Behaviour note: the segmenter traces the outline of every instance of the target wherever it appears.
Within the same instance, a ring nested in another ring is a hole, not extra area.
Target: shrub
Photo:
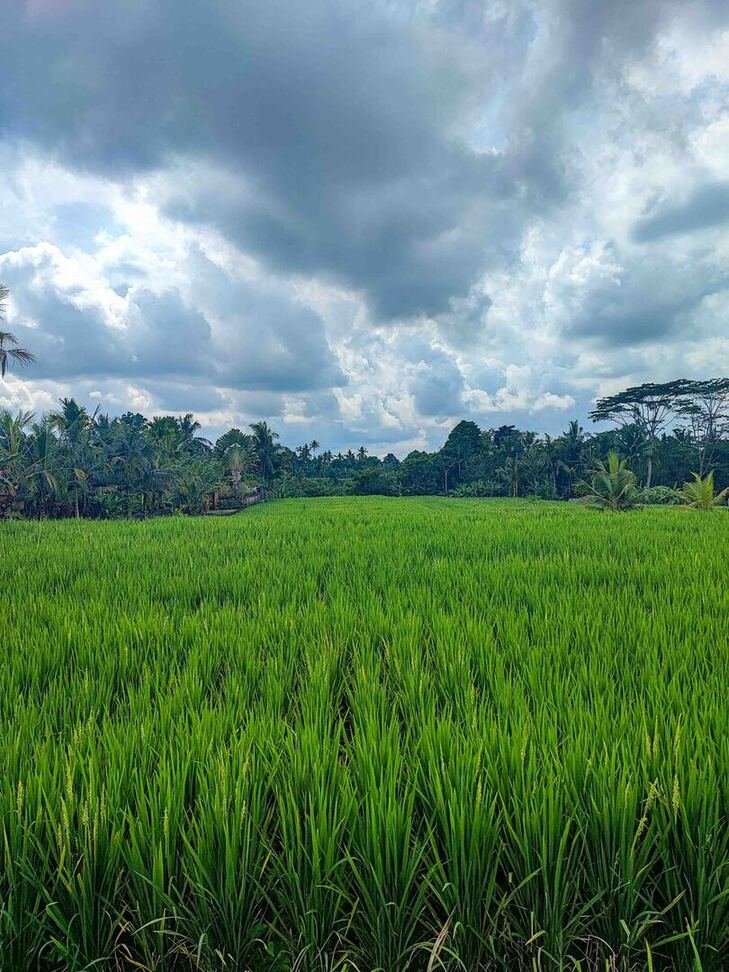
[[[654,486],[642,491],[640,499],[644,505],[674,505],[680,502],[680,494],[673,488],[666,486]]]
[[[480,498],[502,496],[506,495],[507,487],[502,483],[496,482],[492,480],[478,480],[471,483],[459,485],[450,495],[457,498],[467,498],[471,497]]]
[[[325,478],[307,477],[300,477],[285,475],[275,481],[271,490],[271,498],[311,498],[327,496],[338,496],[345,495],[349,490],[349,481]]]

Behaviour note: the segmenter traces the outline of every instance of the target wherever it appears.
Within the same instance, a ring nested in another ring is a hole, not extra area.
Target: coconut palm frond
[[[685,483],[679,494],[683,501],[683,505],[696,509],[709,510],[716,506],[726,504],[729,496],[729,486],[715,494],[714,475],[713,470],[704,477],[697,473],[692,473],[693,480]]]

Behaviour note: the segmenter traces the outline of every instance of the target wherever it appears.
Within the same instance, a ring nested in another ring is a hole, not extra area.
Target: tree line
[[[729,378],[642,385],[598,402],[591,416],[595,421],[613,420],[614,428],[590,434],[575,420],[558,436],[542,435],[510,425],[481,429],[472,421],[459,421],[436,452],[414,451],[401,460],[391,453],[381,459],[364,448],[334,453],[313,440],[294,449],[280,445],[278,433],[262,420],[244,430],[232,428],[214,442],[204,439],[192,414],[148,418],[132,411],[116,417],[90,411],[72,398],[61,398],[58,408],[38,418],[27,412],[0,411],[0,515],[43,517],[128,517],[238,508],[258,489],[273,497],[357,494],[538,497],[544,499],[572,499],[585,492],[598,473],[609,474],[612,455],[617,456],[643,502],[671,502],[675,497],[674,490],[696,473],[702,478],[711,473],[718,489],[729,485]]]
[[[33,413],[0,409],[0,516],[93,517],[140,516],[178,512],[191,514],[242,506],[254,491],[280,497],[354,494],[536,497],[546,499],[569,499],[595,491],[598,482],[615,499],[614,492],[646,502],[673,502],[678,486],[691,478],[705,490],[729,485],[729,377],[700,380],[679,379],[661,384],[646,383],[598,400],[589,417],[595,422],[610,422],[614,428],[589,435],[575,419],[560,436],[552,437],[506,425],[481,430],[474,421],[463,420],[453,428],[441,449],[432,452],[414,450],[401,461],[391,452],[381,459],[364,448],[334,453],[313,440],[293,449],[280,445],[278,433],[264,421],[252,423],[246,431],[233,427],[213,443],[199,435],[200,426],[192,415],[147,417],[131,411],[115,418],[89,410],[72,398],[61,398],[58,408],[36,419]],[[31,365],[36,357],[9,332],[0,329],[0,379],[10,367]],[[0,321],[3,317],[8,290],[0,284]]]

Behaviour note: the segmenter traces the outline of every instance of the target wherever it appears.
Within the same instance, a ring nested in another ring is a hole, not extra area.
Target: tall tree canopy
[[[681,398],[689,392],[690,382],[685,379],[679,379],[661,384],[647,383],[629,388],[614,395],[599,399],[589,417],[595,422],[602,421],[613,421],[623,426],[633,426],[642,432],[646,440],[645,452],[647,461],[646,487],[650,488],[652,480],[654,444],[660,433],[665,429]]]
[[[701,478],[712,472],[719,494],[729,483],[729,379],[720,378],[643,386],[599,402],[593,415],[612,416],[618,427],[590,435],[574,420],[559,437],[542,436],[509,424],[483,430],[470,419],[456,423],[439,451],[413,451],[401,461],[390,452],[382,459],[364,447],[334,454],[311,439],[294,450],[279,444],[278,433],[265,421],[252,423],[248,432],[232,427],[213,446],[200,436],[198,424],[192,415],[151,417],[131,412],[113,418],[86,408],[71,397],[60,400],[58,407],[42,418],[0,410],[0,515],[71,516],[123,516],[202,511],[211,506],[240,507],[260,485],[273,496],[313,496],[352,493],[376,493],[385,495],[526,496],[560,499],[574,498],[582,482],[607,462],[611,451],[619,453],[625,469],[636,472],[644,458],[650,461],[646,482],[657,486],[659,499],[698,473]]]

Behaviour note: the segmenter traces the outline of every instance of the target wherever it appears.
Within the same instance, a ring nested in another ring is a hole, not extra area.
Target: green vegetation
[[[591,419],[617,423],[618,429],[588,437],[576,420],[556,439],[506,425],[482,431],[473,421],[459,421],[437,453],[413,451],[401,462],[395,455],[369,456],[366,448],[334,454],[313,440],[292,450],[279,444],[279,434],[263,420],[250,424],[248,433],[232,427],[213,444],[196,434],[201,427],[191,415],[146,417],[131,411],[115,418],[89,411],[71,398],[60,399],[60,408],[35,421],[34,413],[0,409],[0,517],[142,517],[176,512],[190,514],[245,506],[252,493],[280,498],[344,495],[453,495],[457,497],[532,496],[544,499],[571,498],[589,470],[593,479],[593,505],[620,510],[637,504],[638,479],[627,463],[645,464],[645,497],[652,503],[665,495],[653,490],[654,464],[658,464],[657,490],[673,488],[690,474],[700,480],[708,471],[729,481],[729,378],[647,383],[597,401]],[[19,347],[12,333],[0,331],[0,379],[11,364],[26,365],[35,362],[34,354]],[[632,480],[617,500],[611,493],[611,454],[625,454],[619,478]],[[8,289],[0,283],[0,321],[4,319]]]
[[[330,970],[554,970],[718,972],[729,967],[729,714],[726,701],[729,515],[693,516],[673,508],[647,508],[637,517],[598,516],[577,504],[429,499],[337,498],[264,504],[239,517],[131,522],[6,522],[1,524],[0,809],[0,968],[11,970]]]
[[[591,484],[583,483],[585,494],[582,499],[588,505],[617,512],[637,508],[641,498],[641,491],[638,486],[636,476],[627,466],[627,460],[621,459],[616,452],[611,451],[606,462],[598,461],[592,473]]]
[[[89,412],[73,399],[62,399],[57,410],[38,419],[28,412],[15,415],[0,409],[0,516],[117,518],[203,511],[244,506],[248,495],[260,489],[278,498],[344,495],[451,495],[457,497],[507,496],[568,499],[576,496],[583,480],[606,463],[613,450],[626,459],[625,474],[654,484],[641,492],[647,502],[667,502],[696,469],[713,472],[720,489],[729,483],[729,380],[674,383],[694,388],[694,398],[674,399],[673,430],[649,440],[638,422],[589,436],[574,420],[559,437],[542,436],[507,425],[482,430],[472,421],[459,421],[437,452],[413,451],[401,461],[395,455],[370,456],[366,448],[334,454],[313,441],[292,450],[280,445],[278,433],[264,421],[251,424],[247,432],[232,427],[213,444],[201,437],[194,416],[158,416],[149,420],[137,412],[114,417]]]
[[[714,475],[713,471],[703,477],[694,472],[692,481],[685,483],[680,493],[681,497],[688,506],[699,509],[709,510],[726,502],[727,495],[729,495],[729,486],[716,494],[714,484]]]

